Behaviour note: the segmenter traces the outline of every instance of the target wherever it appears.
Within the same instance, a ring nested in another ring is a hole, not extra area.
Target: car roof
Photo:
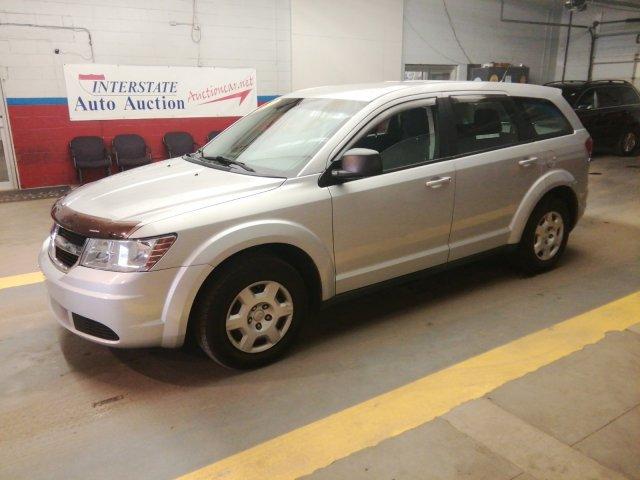
[[[384,96],[398,97],[415,94],[460,91],[470,92],[477,91],[497,91],[513,95],[543,97],[559,95],[557,88],[553,88],[529,84],[498,82],[454,81],[391,81],[385,82],[339,85],[316,87],[291,92],[283,97],[304,98],[328,98],[369,102]]]

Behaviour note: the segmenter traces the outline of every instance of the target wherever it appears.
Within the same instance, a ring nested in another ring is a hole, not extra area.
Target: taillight
[[[590,161],[591,160],[593,151],[593,139],[590,137],[586,140],[585,145],[588,155]]]

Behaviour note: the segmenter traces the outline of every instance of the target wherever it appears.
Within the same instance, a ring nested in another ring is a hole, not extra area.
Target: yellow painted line
[[[0,277],[0,290],[15,287],[33,284],[38,283],[44,281],[44,275],[40,272],[34,272],[30,273],[17,275],[4,277]]]
[[[268,479],[272,480],[293,479],[309,474],[342,458],[421,425],[465,402],[481,397],[500,386],[598,341],[609,331],[620,331],[640,321],[640,291],[613,302],[469,359],[394,390],[272,439],[183,476],[182,480],[219,479]]]

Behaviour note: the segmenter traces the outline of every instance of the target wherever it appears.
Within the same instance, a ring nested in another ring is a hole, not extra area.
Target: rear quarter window
[[[540,139],[566,135],[573,133],[573,128],[562,112],[558,108],[555,104],[545,99],[516,97],[514,100],[522,112],[524,119],[531,127],[533,139]]]

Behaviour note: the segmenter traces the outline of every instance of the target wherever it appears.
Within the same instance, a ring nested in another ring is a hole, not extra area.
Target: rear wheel
[[[205,353],[220,364],[232,368],[255,368],[269,363],[281,356],[292,343],[307,313],[307,293],[302,279],[296,269],[279,258],[264,253],[242,257],[231,261],[214,274],[214,279],[204,286],[194,310],[192,318],[196,340]]]
[[[565,202],[556,197],[546,197],[536,207],[529,218],[522,235],[521,240],[516,249],[515,256],[516,263],[526,272],[531,274],[540,273],[552,269],[556,265],[563,253],[567,243],[570,227],[570,220],[569,211]]]
[[[623,132],[618,141],[616,145],[616,153],[621,156],[632,156],[637,152],[640,145],[640,137],[637,130],[628,130]]]

